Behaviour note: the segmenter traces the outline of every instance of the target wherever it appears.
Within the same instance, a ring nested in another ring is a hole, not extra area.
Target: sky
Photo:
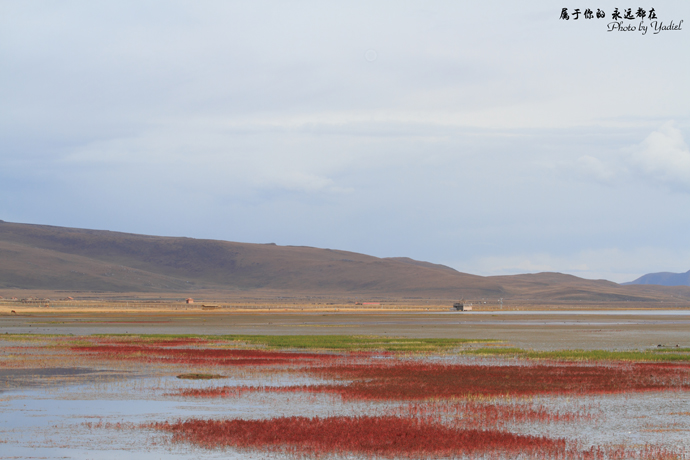
[[[340,249],[384,257],[402,256],[443,264],[471,274],[494,275],[555,271],[587,278],[627,282],[649,272],[690,270],[690,2],[659,0],[652,3],[520,1],[218,1],[50,1],[0,0],[0,220],[147,234]],[[614,9],[654,11],[658,19],[613,20]],[[585,9],[602,10],[606,17],[585,19]],[[567,8],[570,19],[561,19],[562,8]]]

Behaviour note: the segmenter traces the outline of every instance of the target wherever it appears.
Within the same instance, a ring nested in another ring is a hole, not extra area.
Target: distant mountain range
[[[631,282],[623,284],[630,285],[650,285],[673,286],[690,286],[690,271],[683,273],[662,272],[646,274]]]
[[[165,237],[6,222],[0,221],[0,288],[6,293],[11,289],[36,290],[172,293],[191,294],[196,291],[207,290],[252,294],[263,292],[356,297],[369,296],[428,299],[521,299],[525,302],[676,302],[680,299],[690,300],[690,287],[624,286],[606,280],[587,280],[559,273],[547,273],[486,277],[459,272],[449,267],[402,257],[380,258],[346,251],[298,246],[241,243],[180,237]]]

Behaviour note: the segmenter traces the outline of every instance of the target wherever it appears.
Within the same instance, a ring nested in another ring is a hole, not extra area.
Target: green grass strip
[[[335,335],[213,335],[179,334],[98,334],[89,337],[121,337],[160,340],[186,338],[195,338],[227,343],[229,345],[275,349],[293,349],[347,351],[382,351],[416,353],[458,353],[466,355],[500,356],[505,357],[510,356],[527,359],[541,359],[587,361],[637,361],[660,362],[690,362],[690,348],[664,347],[641,351],[573,350],[536,351],[512,347],[493,346],[489,345],[500,345],[500,341],[485,339],[409,338],[373,336]],[[35,341],[52,337],[69,337],[74,339],[75,343],[80,343],[83,338],[79,336],[46,334],[9,334],[0,336],[0,340],[18,341],[23,340]],[[483,347],[472,348],[465,345],[476,344],[487,344]]]
[[[451,350],[470,343],[486,343],[497,342],[493,340],[457,339],[435,338],[411,338],[368,336],[336,335],[135,335],[144,339],[160,340],[180,338],[196,338],[214,341],[221,341],[273,349],[306,349],[344,351],[381,351],[404,352],[439,352]],[[98,335],[102,337],[133,336],[121,334]]]
[[[490,340],[453,339],[409,338],[398,338],[371,336],[325,335],[321,336],[307,335],[285,336],[243,336],[226,336],[224,339],[254,344],[261,344],[271,348],[315,349],[341,350],[345,351],[370,350],[423,352],[440,351],[455,348],[468,343],[491,342]]]
[[[563,360],[594,361],[646,361],[659,362],[690,361],[690,353],[682,353],[688,349],[677,349],[672,352],[666,350],[662,353],[657,350],[639,351],[617,351],[595,350],[570,350],[540,351],[526,350],[518,348],[494,348],[482,347],[484,348],[466,349],[461,351],[462,354],[467,354],[497,356],[513,356],[521,358]]]

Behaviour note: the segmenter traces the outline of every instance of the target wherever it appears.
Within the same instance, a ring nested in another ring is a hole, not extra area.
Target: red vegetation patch
[[[667,366],[642,363],[609,365],[580,365],[564,364],[505,366],[421,364],[415,363],[396,363],[392,365],[336,365],[318,368],[310,368],[310,372],[326,378],[350,380],[347,385],[324,386],[324,390],[341,393],[342,398],[364,400],[417,400],[431,398],[456,398],[471,395],[493,396],[506,395],[571,394],[597,394],[642,391],[681,390],[690,390],[690,366]]]
[[[253,392],[273,392],[282,393],[295,392],[336,394],[348,400],[383,400],[416,401],[432,398],[455,399],[470,396],[527,396],[549,394],[557,395],[570,394],[600,394],[647,391],[690,390],[690,367],[647,364],[628,364],[587,366],[567,364],[512,366],[451,365],[395,363],[371,365],[330,365],[310,368],[309,372],[325,378],[350,381],[345,384],[295,385],[280,387],[225,387],[181,390],[173,395],[197,397],[231,397]]]
[[[187,442],[210,448],[225,446],[286,452],[297,454],[356,454],[411,458],[426,457],[444,457],[462,454],[496,452],[520,454],[531,457],[552,456],[567,453],[566,440],[522,435],[492,430],[464,430],[413,419],[387,416],[363,416],[359,417],[330,417],[326,418],[284,417],[265,420],[227,420],[223,421],[191,419],[174,423],[154,423],[146,426],[155,429],[173,433],[173,440]]]
[[[190,419],[185,421],[153,423],[141,426],[171,433],[173,442],[187,442],[208,448],[229,447],[315,456],[345,454],[363,455],[367,457],[424,458],[443,458],[464,455],[498,458],[520,458],[541,459],[550,458],[588,460],[623,459],[667,460],[685,458],[683,451],[673,451],[660,446],[646,445],[640,448],[614,447],[594,447],[583,451],[574,444],[562,439],[516,434],[494,429],[463,429],[442,424],[427,418],[417,418],[390,416],[370,416],[350,417],[338,416],[324,418],[288,417],[260,420],[210,420]]]
[[[251,392],[296,392],[336,394],[347,400],[423,400],[431,398],[455,399],[470,396],[527,396],[545,394],[561,395],[566,394],[599,394],[629,392],[678,390],[690,390],[690,367],[647,364],[626,364],[589,366],[568,364],[504,366],[455,365],[395,363],[371,365],[330,365],[310,368],[309,372],[329,379],[348,380],[347,384],[330,384],[275,387],[225,387],[181,390],[174,395],[196,397],[232,397]]]
[[[125,342],[121,344],[113,344],[70,347],[72,351],[89,354],[101,359],[107,359],[126,360],[139,362],[215,366],[258,365],[289,364],[301,363],[306,364],[312,364],[316,361],[331,361],[342,357],[335,355],[312,353],[298,353],[239,349],[187,348],[175,348]]]

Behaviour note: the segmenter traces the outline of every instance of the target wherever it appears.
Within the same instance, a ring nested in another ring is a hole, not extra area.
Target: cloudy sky
[[[381,256],[407,256],[482,275],[553,271],[623,282],[654,271],[688,271],[690,263],[690,2],[660,0],[642,5],[603,0],[589,4],[545,1],[278,1],[46,1],[0,0],[0,220],[162,235],[335,248]],[[614,10],[636,9],[655,10],[658,25],[681,24],[681,30],[654,30],[652,20],[645,18],[646,34],[639,30],[640,19],[621,21],[635,31],[608,31]],[[607,17],[574,20],[574,9],[601,9]],[[559,19],[562,7],[568,7],[570,20]]]

